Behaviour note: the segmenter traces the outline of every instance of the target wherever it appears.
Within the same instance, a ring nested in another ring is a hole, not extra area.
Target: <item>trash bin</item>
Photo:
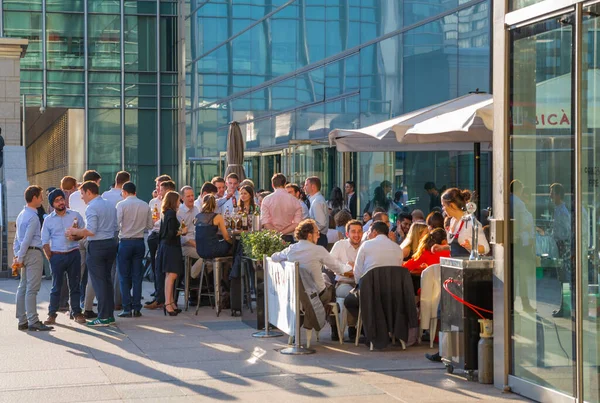
[[[481,318],[470,308],[453,298],[451,294],[443,288],[448,279],[448,290],[470,304],[491,311],[493,308],[492,285],[494,260],[490,259],[475,260],[442,258],[440,263],[441,269],[441,329],[439,333],[440,356],[450,374],[456,369],[464,371],[469,379],[473,379],[473,373],[478,367],[478,344],[480,337],[480,326],[478,322]],[[486,319],[492,319],[492,314],[481,312]]]

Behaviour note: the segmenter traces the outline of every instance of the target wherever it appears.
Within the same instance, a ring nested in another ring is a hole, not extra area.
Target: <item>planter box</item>
[[[261,331],[265,327],[264,318],[264,277],[263,262],[243,256],[242,259],[242,321],[249,326]],[[248,305],[250,303],[251,310]]]

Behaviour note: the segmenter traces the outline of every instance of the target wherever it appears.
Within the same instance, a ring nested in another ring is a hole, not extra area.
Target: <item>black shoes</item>
[[[25,324],[19,324],[18,326],[18,330],[23,331],[28,330],[28,323],[23,323]]]
[[[83,314],[86,319],[93,319],[97,318],[98,315],[93,311],[91,310],[85,310]]]
[[[151,301],[147,301],[143,304],[145,305],[148,306],[146,305],[151,305],[155,303],[156,301],[156,299],[152,299]]]
[[[439,356],[439,352],[438,352],[434,354],[425,354],[425,357],[429,360],[433,362],[441,362],[442,360],[440,354]]]
[[[45,325],[40,321],[39,321],[35,323],[29,326],[28,325],[28,330],[31,331],[49,331],[54,329],[52,328],[54,327]]]
[[[131,311],[123,311],[117,315],[118,317],[122,318],[133,317],[133,315]]]
[[[141,317],[142,315],[142,313],[140,311],[134,310],[132,315],[134,316],[132,317],[138,318],[136,317]]]

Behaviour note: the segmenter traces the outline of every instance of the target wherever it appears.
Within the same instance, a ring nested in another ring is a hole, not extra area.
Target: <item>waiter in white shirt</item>
[[[97,317],[97,315],[93,310],[93,305],[95,294],[91,281],[88,281],[88,274],[86,264],[86,258],[88,241],[86,237],[79,241],[79,249],[81,257],[81,280],[80,284],[81,304],[83,305],[84,315],[86,319],[93,319]],[[77,212],[82,216],[83,222],[81,223],[81,227],[85,227],[85,211],[87,207],[81,196],[80,190],[75,190],[69,197],[69,208]],[[102,178],[100,174],[94,170],[87,170],[83,176],[83,183],[90,181],[94,181],[99,187]]]
[[[394,266],[398,266],[400,270],[407,270],[401,268],[403,261],[403,255],[402,251],[398,245],[388,237],[389,229],[387,224],[381,221],[375,221],[371,227],[369,240],[365,241],[359,248],[354,266],[354,278],[359,285],[361,277],[369,271],[377,267]],[[354,317],[358,317],[359,301],[355,293],[350,293],[345,299],[344,304],[349,313]]]

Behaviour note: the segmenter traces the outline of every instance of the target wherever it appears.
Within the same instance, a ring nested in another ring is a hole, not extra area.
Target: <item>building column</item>
[[[7,225],[8,241],[8,253],[7,260],[9,267],[12,262],[13,253],[12,248],[16,230],[16,218],[24,204],[24,191],[28,185],[26,171],[25,147],[22,143],[21,127],[20,86],[20,58],[24,56],[28,43],[27,39],[6,38],[0,37],[0,126],[5,141],[4,154],[4,161],[2,171],[2,179],[5,209],[1,214],[5,213],[3,223]],[[0,270],[0,277],[8,276],[8,269],[3,267]]]

